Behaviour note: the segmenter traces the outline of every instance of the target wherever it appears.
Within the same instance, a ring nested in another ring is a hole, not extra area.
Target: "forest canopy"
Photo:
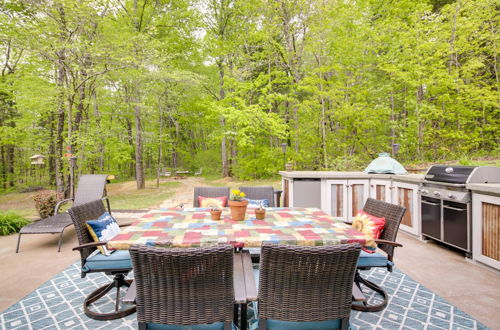
[[[398,159],[407,164],[419,161],[437,162],[454,157],[498,155],[500,138],[498,43],[498,2],[493,0],[163,0],[3,0],[0,5],[0,188],[42,183],[55,185],[60,193],[67,190],[68,156],[78,157],[78,173],[110,173],[123,177],[136,177],[138,188],[143,188],[145,178],[169,170],[181,169],[249,179],[273,176],[283,168],[284,157],[298,169],[319,170],[345,170],[362,168],[381,151],[390,151],[392,144],[400,144]],[[32,155],[45,155],[45,165],[38,168],[30,163]],[[284,142],[287,146],[286,154],[281,150]]]

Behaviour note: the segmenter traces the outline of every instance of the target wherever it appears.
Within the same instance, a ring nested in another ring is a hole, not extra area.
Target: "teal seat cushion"
[[[169,325],[165,324],[147,323],[147,327],[145,327],[149,330],[223,330],[224,326],[224,322],[219,322],[215,323],[209,324],[185,325]],[[233,330],[237,330],[233,323],[232,328]]]
[[[108,256],[98,253],[87,258],[82,271],[86,272],[107,269],[132,269],[132,264],[128,250],[116,250]]]
[[[392,263],[388,261],[387,257],[377,252],[375,253],[368,253],[364,251],[361,251],[360,256],[358,260],[357,266],[360,267],[387,267],[388,265],[392,265]]]
[[[316,322],[295,322],[275,320],[267,320],[267,328],[270,330],[320,330],[325,329],[323,330],[329,329],[327,330],[336,329],[340,329],[341,324],[340,320],[314,321]]]

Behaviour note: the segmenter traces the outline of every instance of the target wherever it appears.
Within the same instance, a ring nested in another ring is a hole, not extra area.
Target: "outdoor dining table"
[[[333,245],[356,242],[364,246],[370,238],[348,225],[316,208],[267,208],[265,218],[261,220],[256,219],[254,210],[247,209],[246,220],[240,221],[231,220],[229,209],[224,209],[220,220],[211,220],[210,210],[206,208],[189,208],[187,209],[155,209],[151,210],[129,226],[124,228],[121,232],[107,243],[108,248],[118,250],[127,250],[133,245],[144,245],[162,247],[199,247],[227,243],[231,244],[236,248],[260,247],[265,242],[310,246]]]

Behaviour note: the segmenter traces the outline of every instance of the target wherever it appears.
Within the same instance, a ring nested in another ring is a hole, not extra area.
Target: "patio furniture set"
[[[387,304],[388,297],[383,288],[363,278],[360,271],[381,266],[392,272],[394,247],[401,246],[395,240],[400,223],[405,211],[404,207],[369,198],[362,210],[387,221],[380,238],[373,238],[315,208],[279,208],[279,201],[272,187],[240,187],[250,199],[269,199],[270,205],[263,220],[257,220],[253,211],[249,208],[245,221],[233,221],[225,208],[221,220],[211,220],[209,208],[199,208],[198,196],[207,197],[229,196],[229,187],[195,187],[194,192],[193,208],[153,209],[109,240],[97,240],[92,235],[90,223],[102,218],[106,211],[101,198],[72,207],[69,211],[80,245],[72,249],[81,252],[81,277],[94,272],[102,272],[113,276],[113,281],[90,293],[84,301],[84,312],[88,317],[99,320],[110,320],[123,317],[136,311],[140,329],[154,328],[159,325],[184,326],[207,329],[229,329],[236,323],[244,330],[247,325],[247,305],[256,303],[258,307],[259,329],[348,329],[351,309],[371,312],[383,310]],[[98,313],[92,305],[114,288],[117,288],[114,312]],[[369,304],[362,291],[363,288],[374,290],[382,297],[382,302],[375,305]],[[260,274],[257,288],[249,247],[258,250],[253,259],[259,263]],[[360,249],[373,243],[386,254],[365,252]],[[96,249],[104,246],[113,251],[108,255]],[[125,297],[121,297],[120,287],[128,288]],[[126,279],[126,275],[133,270],[134,280]]]

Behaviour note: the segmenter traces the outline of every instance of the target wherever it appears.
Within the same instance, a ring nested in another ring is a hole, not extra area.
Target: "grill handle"
[[[466,211],[466,209],[457,208],[445,205],[443,205],[443,208],[445,208],[456,211],[460,211],[461,212]]]
[[[441,203],[436,203],[430,202],[423,200],[420,202],[422,203],[434,206],[439,206],[440,204]]]

